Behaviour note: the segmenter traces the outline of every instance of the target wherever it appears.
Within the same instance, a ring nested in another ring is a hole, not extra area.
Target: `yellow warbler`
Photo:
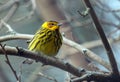
[[[28,49],[32,51],[39,52],[45,55],[49,56],[53,56],[57,55],[58,52],[62,44],[62,37],[59,31],[59,27],[62,25],[55,21],[46,21],[48,22],[44,22],[41,27],[35,34],[33,38],[29,44]]]

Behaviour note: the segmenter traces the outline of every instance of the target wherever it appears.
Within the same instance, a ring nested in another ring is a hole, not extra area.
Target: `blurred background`
[[[65,37],[78,43],[84,46],[92,51],[101,57],[106,61],[108,62],[108,58],[106,54],[106,52],[103,46],[99,43],[97,44],[93,41],[97,41],[101,39],[100,38],[95,28],[92,20],[90,16],[88,15],[84,17],[80,16],[79,12],[78,11],[82,12],[86,10],[86,7],[83,1],[85,0],[0,0],[0,18],[3,20],[13,28],[16,32],[26,34],[34,34],[44,21],[55,20],[55,21],[64,22],[64,24],[61,29],[61,33],[65,33]],[[90,0],[91,3],[97,15],[102,26],[107,37],[110,38],[114,40],[111,44],[112,49],[115,55],[116,61],[117,59],[118,66],[120,69],[120,60],[119,56],[120,52],[119,50],[120,46],[120,36],[119,38],[120,32],[119,30],[120,26],[120,0]],[[69,74],[67,72],[63,71],[60,69],[50,66],[41,67],[41,63],[34,63],[30,65],[24,64],[23,63],[22,68],[20,67],[22,62],[24,58],[13,56],[9,56],[9,58],[13,67],[16,71],[19,76],[20,69],[22,69],[21,80],[21,82],[56,82],[45,77],[46,76],[54,78],[59,82],[67,82],[66,78],[67,79],[69,78]],[[82,67],[89,70],[97,70],[91,66],[89,66],[89,64],[93,64],[101,70],[107,71],[105,68],[96,62],[89,59],[80,54],[78,51],[64,44],[63,45],[59,53],[58,57],[67,59],[65,60],[78,68]],[[11,70],[5,61],[7,59],[2,55],[0,55],[0,82],[15,82],[16,80]],[[16,47],[17,46],[22,47],[27,49],[28,43],[27,45],[26,40],[10,40],[12,41],[3,42],[1,43],[7,44],[7,45]],[[0,22],[0,36],[8,35],[11,33],[8,33],[6,27],[4,27]],[[43,76],[39,75],[39,71],[40,72],[45,75]],[[89,43],[91,42],[93,42],[94,43],[90,44]]]

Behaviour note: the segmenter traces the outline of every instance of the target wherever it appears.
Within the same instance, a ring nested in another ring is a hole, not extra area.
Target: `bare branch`
[[[95,40],[93,41],[86,42],[82,44],[81,45],[89,49],[99,46],[103,45],[101,40]],[[116,38],[113,38],[115,39],[109,38],[108,39],[109,43],[111,44],[112,43],[119,42],[120,41],[120,37]]]
[[[5,46],[7,45],[4,45],[0,44],[2,52],[4,53],[7,60],[6,61],[7,65],[8,64],[12,71],[17,81],[19,80],[17,74],[13,67],[12,66],[10,62],[7,54],[5,50]],[[20,82],[21,81],[19,81],[19,82]]]
[[[22,67],[24,60],[21,62],[20,63],[19,68],[19,72],[18,76],[19,82],[21,82],[22,71]]]
[[[72,41],[64,37],[63,36],[64,43],[75,48],[75,49],[79,50],[79,52],[83,54],[84,55],[85,55],[91,59],[97,62],[102,65],[109,70],[112,70],[109,68],[111,68],[109,64],[97,55],[84,47],[80,45],[79,44]],[[84,54],[84,49],[86,52]]]
[[[71,65],[67,63],[66,64],[64,63],[60,60],[55,59],[51,57],[49,57],[45,55],[43,56],[34,52],[29,51],[24,49],[19,48],[19,50],[14,47],[12,47],[6,46],[5,48],[6,54],[14,55],[15,56],[19,56],[32,59],[39,61],[47,65],[54,65],[52,66],[56,65],[55,66],[67,71],[71,71],[71,73],[75,75],[79,76],[83,73],[79,73],[84,69],[77,69]],[[3,52],[1,47],[0,50],[1,55]]]
[[[94,22],[96,28],[101,38],[105,48],[107,52],[108,57],[112,68],[112,72],[115,76],[119,76],[119,73],[116,61],[112,50],[106,37],[101,25],[99,22],[97,17],[94,11],[92,6],[91,5],[90,1],[88,0],[84,0],[85,3],[87,7],[89,7],[91,11],[90,10],[90,14]]]
[[[55,81],[53,82],[58,82],[55,78],[48,76],[40,72],[36,75],[41,76],[50,80]]]
[[[105,73],[105,74],[101,72],[94,72],[86,70],[82,68],[76,69],[78,68],[76,68],[70,64],[69,63],[65,63],[61,60],[59,59],[55,59],[55,58],[44,55],[39,54],[34,52],[29,51],[25,49],[19,48],[19,49],[18,51],[15,47],[11,47],[7,46],[5,48],[6,54],[13,55],[14,56],[18,56],[32,59],[37,60],[39,63],[39,61],[45,64],[49,65],[54,66],[70,73],[76,76],[79,76],[80,77],[85,74],[89,74],[87,75],[91,74],[92,80],[98,81],[99,80],[103,78],[105,80],[106,80],[110,77],[112,76],[108,73]],[[1,56],[3,52],[1,47],[0,50]],[[101,78],[97,78],[98,76]],[[111,79],[113,79],[112,77]]]
[[[99,81],[97,82],[107,82],[111,79],[109,79],[111,77],[108,77],[104,76],[108,79],[107,80],[104,80],[103,76],[101,79],[101,76],[100,76],[96,74],[93,73],[95,72],[93,72],[85,74],[82,76],[71,80],[71,82],[76,82],[89,81],[87,82],[92,81],[94,80],[92,80],[94,77],[95,76],[99,77]],[[112,82],[112,81],[111,80],[111,82]]]
[[[85,55],[86,55],[88,55],[86,56],[93,60],[97,62],[102,65],[109,70],[112,70],[109,68],[111,68],[109,64],[97,55],[84,47],[77,43],[75,43],[75,42],[68,39],[64,37],[63,38],[63,42],[68,45],[76,49],[80,52]],[[1,37],[0,38],[0,42],[8,41],[9,40],[20,39],[27,40],[32,39],[33,35],[23,34],[17,34],[13,35],[8,35]],[[82,51],[86,50],[87,51],[86,54],[84,54],[84,52]]]
[[[70,77],[70,73],[66,72],[66,75],[65,82],[70,82],[71,78]]]
[[[33,16],[35,12],[36,6],[35,0],[30,0],[29,3],[31,2],[32,6],[32,10],[26,15],[21,17],[14,20],[13,21],[13,22],[17,22],[21,21],[25,19],[29,19]]]
[[[97,0],[95,2],[95,3],[97,6],[95,7],[97,7],[105,12],[109,13],[108,12],[114,13],[117,12],[120,12],[120,9],[116,9],[115,11],[115,9],[111,9],[102,4],[101,1]]]
[[[19,0],[11,0],[9,1],[0,7],[0,12],[2,12],[2,11],[7,9],[11,7],[11,6],[17,2],[19,2]]]
[[[95,61],[96,61],[105,67],[109,70],[111,70],[110,67],[110,65],[105,61],[97,55],[84,47],[70,40],[69,40],[63,36],[63,42],[68,45],[80,51],[78,52],[81,52],[81,53]],[[18,34],[18,33],[14,35],[5,35],[7,36],[0,37],[0,42],[7,41],[7,40],[20,39],[28,40],[33,38],[33,35],[23,34]],[[86,53],[85,53],[82,51],[86,50]],[[11,27],[11,29],[12,29],[12,28]]]
[[[27,34],[18,34],[18,33],[14,35],[9,35],[1,36],[0,39],[0,43],[5,41],[18,39],[28,40],[33,38],[33,35]]]
[[[99,4],[101,4],[103,7],[109,9],[107,10],[112,10],[108,7],[110,6],[105,5],[99,0],[98,0]],[[117,19],[120,20],[120,16],[115,13],[117,12],[112,12],[113,16]]]
[[[8,13],[3,19],[5,22],[8,22],[10,18],[11,18],[17,9],[18,7],[19,2],[18,2],[14,3],[14,4],[11,8]],[[1,22],[0,25],[0,31],[2,28],[3,24]]]
[[[1,23],[9,30],[6,32],[13,33],[15,32],[10,25],[5,22],[5,21],[1,19]]]
[[[113,26],[118,29],[120,29],[120,24],[114,24],[114,22],[109,22],[102,19],[100,19],[100,22],[103,24],[110,25],[108,26]]]

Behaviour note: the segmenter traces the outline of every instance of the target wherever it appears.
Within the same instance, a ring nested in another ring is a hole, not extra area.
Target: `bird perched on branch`
[[[42,24],[40,29],[38,29],[38,30],[35,34],[33,38],[29,44],[28,49],[31,51],[39,52],[44,55],[50,56],[54,56],[57,55],[58,52],[62,44],[62,37],[60,33],[59,29],[62,24],[59,23],[55,21],[49,21],[45,22]]]

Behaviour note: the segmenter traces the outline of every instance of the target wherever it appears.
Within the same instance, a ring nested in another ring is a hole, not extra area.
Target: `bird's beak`
[[[62,23],[58,23],[58,26],[62,26],[64,24]]]

